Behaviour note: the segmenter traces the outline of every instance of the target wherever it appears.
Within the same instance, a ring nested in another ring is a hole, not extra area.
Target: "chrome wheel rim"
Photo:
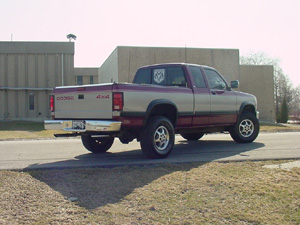
[[[239,131],[241,135],[242,136],[246,138],[251,136],[254,132],[254,126],[253,122],[249,119],[246,119],[242,121],[239,126]]]
[[[154,141],[156,149],[160,151],[164,151],[168,145],[170,140],[170,137],[168,129],[165,126],[161,126],[157,128],[154,134]]]

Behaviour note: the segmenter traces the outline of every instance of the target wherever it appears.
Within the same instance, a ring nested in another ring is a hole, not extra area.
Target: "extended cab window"
[[[206,85],[204,80],[203,75],[200,68],[199,67],[191,66],[190,65],[190,70],[192,74],[193,80],[194,78],[195,86],[198,88],[206,88]]]
[[[187,87],[187,84],[184,72],[180,66],[174,66],[172,67],[165,67],[149,69],[143,69],[138,71],[135,78],[134,83],[143,84],[153,84],[167,86],[172,86]]]
[[[168,86],[172,86],[187,87],[187,83],[185,77],[185,75],[181,67],[168,67],[167,70],[167,84]]]
[[[222,78],[216,71],[209,69],[204,69],[208,82],[210,89],[214,89],[225,90],[227,86],[226,82],[222,79]]]
[[[187,87],[187,84],[184,71],[183,72],[182,68],[177,66],[178,67],[170,67],[153,69],[152,76],[152,84],[163,85],[168,86],[172,86]]]
[[[138,71],[135,77],[134,83],[141,84],[151,84],[151,69],[146,69],[142,70],[138,70]]]

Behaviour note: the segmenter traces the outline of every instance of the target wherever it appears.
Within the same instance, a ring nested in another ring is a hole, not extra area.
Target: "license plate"
[[[84,130],[85,128],[85,121],[72,121],[72,127],[73,129]]]

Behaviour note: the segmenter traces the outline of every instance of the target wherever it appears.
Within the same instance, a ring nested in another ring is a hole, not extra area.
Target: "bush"
[[[287,123],[289,117],[288,110],[288,106],[285,98],[284,97],[283,103],[282,103],[280,112],[277,118],[277,122],[283,123]]]

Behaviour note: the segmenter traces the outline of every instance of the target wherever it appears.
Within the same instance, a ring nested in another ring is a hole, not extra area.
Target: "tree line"
[[[286,123],[290,117],[296,120],[300,120],[300,85],[297,87],[293,87],[292,83],[289,77],[283,71],[279,63],[279,59],[270,57],[264,52],[259,52],[255,53],[251,53],[245,56],[240,56],[240,65],[272,65],[274,73],[274,96],[275,108],[276,120],[277,122]]]

